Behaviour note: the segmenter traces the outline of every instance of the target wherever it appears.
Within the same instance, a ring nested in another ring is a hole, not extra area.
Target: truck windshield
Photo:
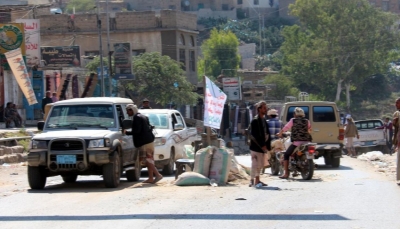
[[[116,126],[112,105],[102,104],[98,105],[74,105],[54,106],[49,116],[47,121],[46,128],[77,128],[81,127],[94,128],[111,128]]]
[[[168,129],[169,127],[168,118],[167,114],[159,114],[150,113],[146,114],[143,115],[146,115],[148,117],[151,125],[155,126],[156,129]]]

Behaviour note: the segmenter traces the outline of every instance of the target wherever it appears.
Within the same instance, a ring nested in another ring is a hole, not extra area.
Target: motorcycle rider
[[[311,133],[311,125],[309,120],[305,118],[304,110],[297,106],[294,111],[294,116],[282,129],[277,136],[282,137],[282,133],[286,131],[291,130],[291,141],[292,143],[286,151],[284,155],[284,163],[283,161],[284,169],[284,174],[278,178],[287,179],[289,176],[289,158],[294,151],[296,147],[300,146],[300,145],[308,143],[312,141]]]

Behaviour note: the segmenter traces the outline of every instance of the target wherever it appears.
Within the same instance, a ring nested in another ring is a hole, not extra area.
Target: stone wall
[[[160,12],[160,16],[163,28],[178,28],[192,30],[196,30],[197,28],[197,16],[195,15],[179,11],[167,10],[163,10]]]
[[[117,31],[140,30],[146,29],[147,30],[159,28],[178,28],[192,30],[197,30],[197,16],[185,12],[170,10],[161,10],[158,17],[154,11],[130,12],[121,12],[115,13],[115,18],[110,18],[110,31]],[[97,14],[77,14],[73,16],[63,14],[57,15],[41,15],[37,17],[41,20],[41,33],[44,34],[58,33],[75,32],[97,32]],[[106,31],[107,27],[106,22],[106,14],[102,12],[99,16],[102,23],[102,30]]]

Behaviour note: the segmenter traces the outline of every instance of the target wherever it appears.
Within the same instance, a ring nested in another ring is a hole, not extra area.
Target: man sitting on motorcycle
[[[284,155],[284,163],[283,161],[284,169],[284,174],[278,178],[287,179],[289,176],[289,158],[292,154],[294,152],[295,148],[303,144],[311,142],[312,140],[310,132],[311,130],[311,125],[308,119],[305,118],[305,114],[302,108],[296,107],[294,111],[294,116],[282,129],[277,136],[282,137],[282,133],[288,131],[290,128],[291,132],[291,140],[292,144],[286,151]]]

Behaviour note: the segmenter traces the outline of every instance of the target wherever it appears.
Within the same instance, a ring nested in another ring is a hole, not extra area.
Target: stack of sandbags
[[[227,183],[228,181],[229,172],[230,172],[233,153],[233,150],[229,149],[225,147],[219,148],[213,147],[214,149],[210,167],[209,176],[207,176],[211,179],[214,179],[219,185],[223,185]]]
[[[212,158],[213,156],[213,152],[218,149],[216,147],[208,146],[208,147],[200,149],[196,152],[195,156],[194,171],[207,177],[209,176],[210,167]]]

